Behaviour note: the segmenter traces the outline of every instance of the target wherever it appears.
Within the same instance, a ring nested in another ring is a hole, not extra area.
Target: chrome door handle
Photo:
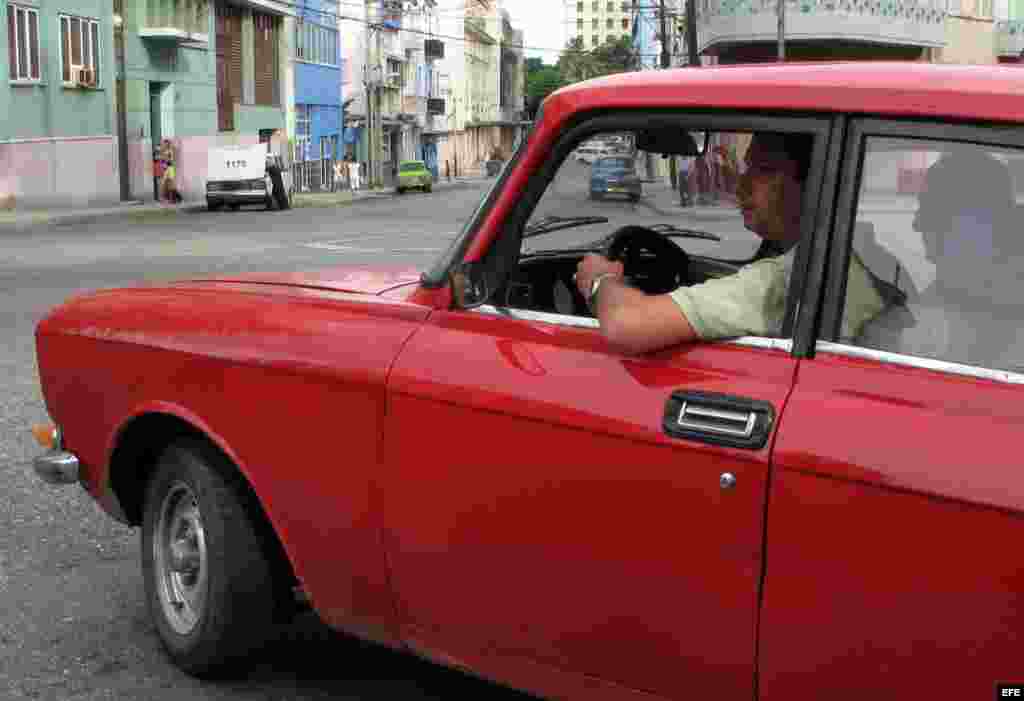
[[[765,401],[708,392],[680,390],[672,393],[667,402],[663,419],[663,428],[669,436],[733,447],[759,449],[766,444],[774,423],[775,413],[772,405]]]
[[[678,425],[684,428],[721,435],[750,438],[753,433],[757,418],[757,414],[753,411],[742,412],[719,409],[705,406],[696,405],[688,401],[683,401],[679,413],[677,421]]]

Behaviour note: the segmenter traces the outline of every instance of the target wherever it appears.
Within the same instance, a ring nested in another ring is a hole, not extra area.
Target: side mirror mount
[[[453,307],[460,309],[472,309],[486,304],[493,291],[489,282],[486,266],[479,262],[473,262],[465,262],[455,267],[450,276],[450,281],[452,292]]]

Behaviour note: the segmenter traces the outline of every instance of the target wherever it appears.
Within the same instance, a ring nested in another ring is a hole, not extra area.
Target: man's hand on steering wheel
[[[624,278],[624,264],[620,261],[613,261],[602,255],[590,253],[585,255],[579,263],[574,277],[578,290],[585,300],[589,299],[592,282],[600,275],[608,274],[620,278]]]

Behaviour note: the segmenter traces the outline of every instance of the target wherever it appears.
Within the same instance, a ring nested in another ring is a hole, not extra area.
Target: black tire
[[[217,201],[213,201],[208,199],[207,201],[208,211],[217,211],[221,209],[224,203]]]
[[[285,210],[290,208],[290,198],[289,194],[285,189],[282,172],[280,168],[275,165],[267,168],[270,176],[272,184],[272,198],[276,202],[278,209]]]
[[[240,203],[229,203],[228,206],[231,211],[235,211],[235,212],[239,211],[240,207]]]
[[[432,187],[431,185],[428,185],[424,186],[424,192],[429,193],[433,192],[432,191]]]
[[[143,576],[150,613],[159,636],[172,661],[185,672],[198,677],[220,676],[231,671],[249,654],[263,645],[271,632],[276,615],[284,608],[288,589],[273,567],[275,538],[269,536],[254,496],[228,460],[210,445],[198,439],[183,439],[171,445],[162,455],[146,488],[141,544]]]
[[[404,188],[398,187],[396,188],[396,192],[399,196],[400,195],[404,194]]]

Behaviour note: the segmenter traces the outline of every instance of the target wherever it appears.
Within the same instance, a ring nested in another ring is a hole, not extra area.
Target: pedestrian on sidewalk
[[[176,180],[176,169],[174,161],[169,161],[163,175],[163,194],[168,204],[176,204],[181,202],[183,198],[178,190]]]
[[[166,167],[166,163],[162,158],[159,148],[153,149],[153,190],[154,200],[158,202],[161,200],[161,192],[163,177]]]
[[[332,193],[343,187],[343,183],[345,167],[344,161],[340,160],[336,160],[333,164],[333,176],[330,189]]]
[[[353,191],[361,189],[360,163],[354,160],[349,162],[349,174],[351,186]]]

